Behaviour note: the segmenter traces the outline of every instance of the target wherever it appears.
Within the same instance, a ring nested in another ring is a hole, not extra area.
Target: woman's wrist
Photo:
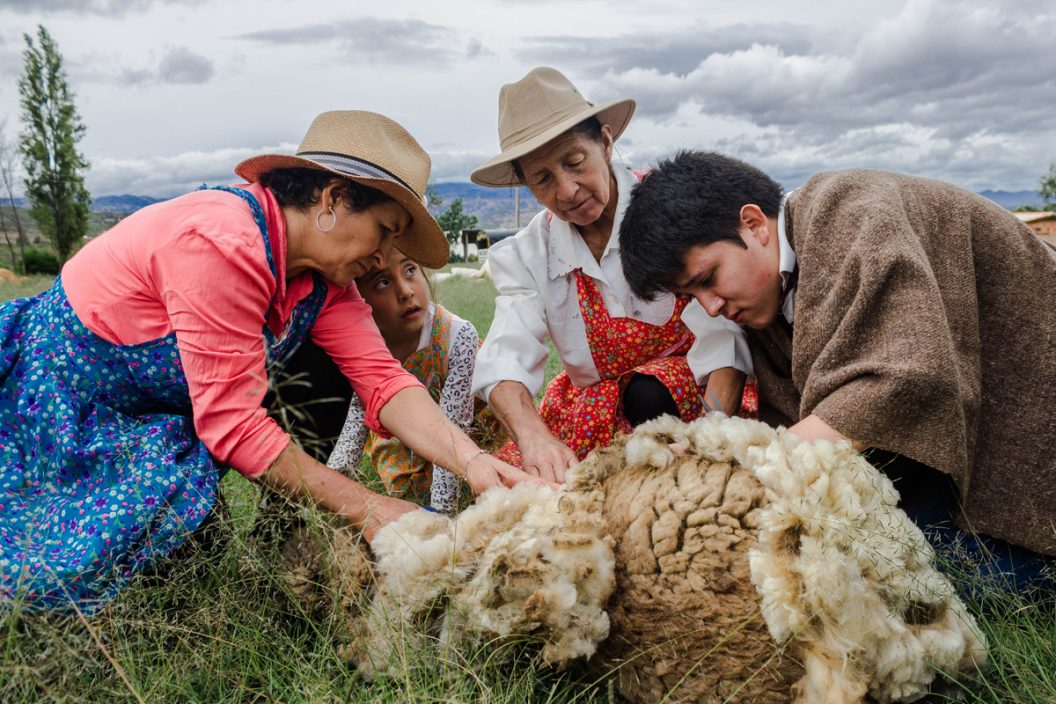
[[[463,478],[468,477],[469,472],[472,464],[483,456],[489,454],[487,450],[479,449],[463,464],[461,475]]]

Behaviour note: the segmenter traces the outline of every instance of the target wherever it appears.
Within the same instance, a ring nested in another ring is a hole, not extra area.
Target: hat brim
[[[404,208],[411,217],[411,225],[396,239],[395,246],[402,252],[427,268],[441,268],[449,261],[450,248],[446,237],[422,200],[409,188],[396,181],[355,176],[336,170],[304,157],[276,154],[265,154],[252,157],[243,161],[236,166],[235,173],[250,183],[256,183],[264,173],[281,168],[308,168],[325,171],[383,192]]]
[[[608,124],[612,132],[614,142],[623,133],[635,112],[636,102],[632,99],[625,99],[592,107],[558,123],[546,130],[504,151],[473,171],[470,176],[471,181],[481,186],[494,187],[505,187],[523,185],[523,179],[518,177],[511,162],[532,152],[590,117],[597,117],[601,124]]]

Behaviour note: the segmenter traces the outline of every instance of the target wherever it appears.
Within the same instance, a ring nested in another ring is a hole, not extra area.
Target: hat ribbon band
[[[570,107],[557,113],[549,113],[541,120],[521,128],[505,136],[500,142],[500,148],[505,151],[514,147],[561,123],[578,114],[589,112],[594,107],[593,103],[585,102]]]
[[[304,151],[296,153],[298,157],[306,158],[330,169],[352,177],[356,177],[385,180],[397,183],[407,189],[413,194],[420,199],[421,197],[411,186],[391,172],[371,162],[346,155],[337,153]]]

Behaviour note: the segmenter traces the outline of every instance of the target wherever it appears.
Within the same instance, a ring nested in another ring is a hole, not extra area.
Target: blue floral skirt
[[[77,318],[58,279],[51,289],[33,298],[10,301],[0,305],[0,613],[18,603],[23,608],[94,612],[139,572],[174,551],[202,521],[216,503],[219,470],[194,432],[189,397],[174,334],[138,345],[114,345],[91,333]]]

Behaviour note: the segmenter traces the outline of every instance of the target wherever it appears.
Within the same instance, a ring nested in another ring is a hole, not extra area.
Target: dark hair
[[[361,212],[368,209],[374,205],[392,200],[390,196],[380,191],[320,169],[302,168],[281,168],[264,173],[259,178],[260,184],[270,190],[281,205],[295,207],[302,210],[317,203],[324,187],[333,179],[341,179],[342,183],[335,192],[351,212]]]
[[[580,122],[551,140],[553,141],[567,135],[580,134],[595,142],[600,142],[602,134],[602,125],[596,116],[591,116]],[[523,182],[526,178],[517,159],[511,160],[511,166],[519,180]]]
[[[622,266],[631,290],[640,297],[650,300],[666,289],[683,270],[685,253],[692,247],[725,240],[747,247],[739,234],[740,210],[745,204],[756,204],[767,217],[777,217],[783,194],[782,187],[760,170],[736,159],[712,152],[684,151],[662,162],[633,189],[630,203],[623,216],[619,234],[619,243]]]

